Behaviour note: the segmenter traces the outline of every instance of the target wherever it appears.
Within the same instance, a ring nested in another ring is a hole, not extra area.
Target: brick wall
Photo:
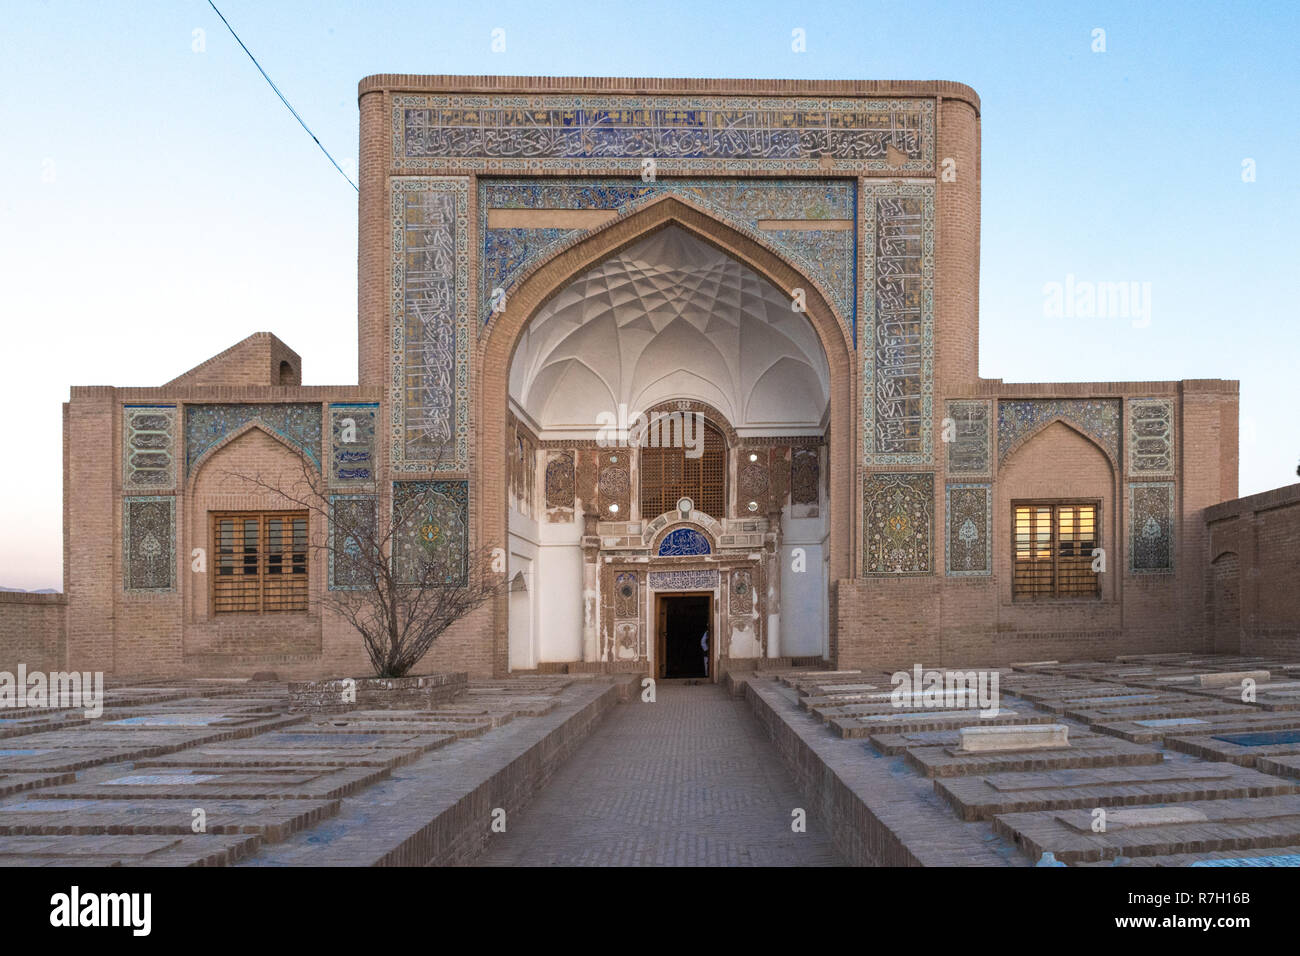
[[[1300,482],[1244,498],[1226,501],[1206,509],[1204,517],[1206,547],[1205,566],[1207,573],[1205,624],[1212,637],[1215,651],[1267,656],[1292,656],[1300,652]]]
[[[65,636],[67,601],[65,594],[34,594],[19,592],[0,592],[0,671],[15,672],[19,664],[24,664],[29,671],[49,671],[65,669]]]

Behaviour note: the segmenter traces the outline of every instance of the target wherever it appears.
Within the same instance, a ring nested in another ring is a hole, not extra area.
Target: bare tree
[[[309,547],[328,561],[324,601],[360,634],[376,677],[401,677],[410,672],[451,625],[490,600],[505,584],[505,565],[499,549],[470,549],[467,509],[461,510],[453,483],[436,481],[397,481],[388,495],[329,489],[322,473],[300,457],[301,476],[287,486],[255,476],[227,471],[227,475],[318,516],[325,540],[309,536]]]

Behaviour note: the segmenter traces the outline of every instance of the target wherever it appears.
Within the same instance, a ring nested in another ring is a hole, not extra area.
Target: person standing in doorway
[[[701,648],[703,652],[704,668],[704,676],[708,677],[709,650],[708,641],[708,632],[706,628],[703,634],[701,641]]]

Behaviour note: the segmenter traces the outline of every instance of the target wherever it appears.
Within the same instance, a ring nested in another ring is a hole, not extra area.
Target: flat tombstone
[[[1207,821],[1208,817],[1204,812],[1193,808],[1173,807],[1139,807],[1110,810],[1107,816],[1107,825],[1131,828],[1186,823],[1198,823]]]
[[[960,750],[966,752],[1017,751],[1064,748],[1069,746],[1067,724],[1039,724],[1022,726],[968,727],[960,729],[961,739]]]
[[[1211,673],[1197,675],[1200,687],[1226,687],[1242,683],[1243,680],[1249,679],[1259,683],[1269,682],[1271,675],[1268,670],[1256,670],[1252,671]]]

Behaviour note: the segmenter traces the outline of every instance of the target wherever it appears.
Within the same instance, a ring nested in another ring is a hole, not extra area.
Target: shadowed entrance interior
[[[710,629],[711,595],[661,595],[658,599],[658,676],[662,678],[704,678],[710,676],[707,661],[711,654],[712,635]]]

